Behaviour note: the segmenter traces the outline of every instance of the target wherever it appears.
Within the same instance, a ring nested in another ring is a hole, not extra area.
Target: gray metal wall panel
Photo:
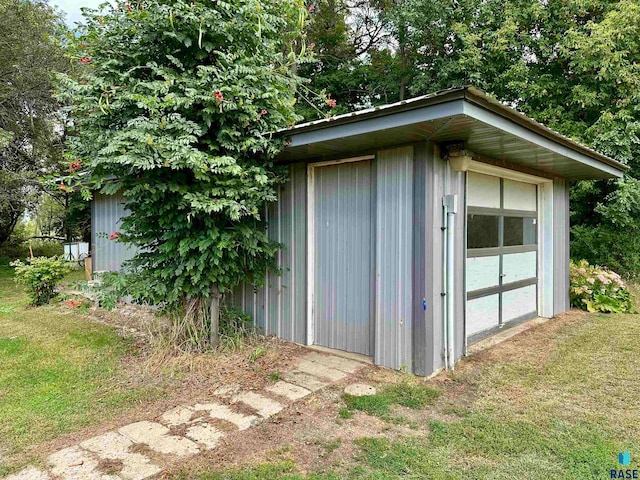
[[[433,305],[431,296],[428,292],[432,289],[433,278],[432,265],[430,256],[433,249],[433,243],[431,225],[433,215],[428,206],[428,197],[433,188],[433,178],[432,174],[434,146],[428,143],[419,143],[414,148],[413,215],[413,286],[412,305],[413,315],[412,334],[413,373],[424,376],[430,374],[434,347],[433,340]]]
[[[445,301],[443,279],[444,257],[443,253],[445,232],[441,229],[444,224],[442,200],[444,195],[454,194],[458,195],[458,208],[455,221],[454,293],[455,297],[454,310],[455,356],[458,360],[464,352],[464,300],[465,216],[465,174],[451,170],[449,162],[443,159],[437,146],[427,143],[424,150],[418,149],[426,158],[426,177],[425,181],[426,203],[425,221],[426,227],[426,238],[424,268],[427,273],[425,284],[427,304],[425,328],[419,342],[426,341],[424,364],[416,366],[416,373],[428,375],[444,366],[444,335],[443,314]]]
[[[110,234],[120,229],[121,218],[127,215],[128,211],[124,207],[124,198],[120,195],[110,195],[96,194],[92,202],[91,236],[93,271],[119,271],[123,262],[133,257],[136,251],[134,247],[108,238]]]
[[[430,355],[426,358],[425,371],[426,375],[443,367],[444,338],[443,317],[444,299],[442,295],[444,291],[443,280],[443,245],[444,233],[442,229],[443,221],[442,199],[445,191],[445,184],[444,177],[446,164],[440,157],[439,149],[434,146],[432,160],[427,162],[427,181],[426,188],[427,200],[425,221],[427,225],[427,268],[430,274],[427,278],[426,284],[427,296],[427,326],[432,336],[426,340],[430,343],[428,348]]]
[[[314,251],[315,277],[314,309],[315,343],[327,347],[368,355],[372,353],[371,336],[373,325],[373,300],[370,286],[373,270],[371,251],[373,242],[371,185],[372,181],[371,160],[319,167],[315,169],[314,191],[315,239]]]
[[[234,290],[232,302],[252,316],[255,324],[262,329],[265,334],[278,336],[287,340],[304,344],[306,340],[306,240],[307,202],[306,198],[307,182],[306,163],[289,165],[289,181],[278,189],[278,202],[270,205],[267,210],[268,232],[271,238],[283,245],[278,255],[278,265],[281,275],[271,272],[265,272],[265,286],[258,288],[248,285],[240,285]]]
[[[412,334],[413,214],[413,146],[394,149],[378,152],[376,171],[376,324],[374,360],[376,364],[398,369],[403,368],[412,369]]]
[[[559,178],[554,179],[553,190],[554,232],[553,261],[554,275],[554,315],[558,314],[570,309],[569,290],[569,264],[570,256],[569,247],[570,243],[569,206],[569,183],[564,179]]]
[[[454,286],[455,301],[454,306],[455,360],[459,359],[464,355],[465,327],[465,288],[464,283],[465,261],[465,233],[466,173],[462,172],[456,172],[451,169],[449,162],[447,162],[447,168],[449,171],[449,182],[447,194],[456,194],[458,197],[457,213],[455,216],[455,247],[454,269],[455,273]]]

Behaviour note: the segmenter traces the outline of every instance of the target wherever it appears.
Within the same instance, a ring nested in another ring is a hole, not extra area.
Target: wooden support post
[[[84,260],[85,272],[85,277],[87,281],[93,280],[92,279],[92,258],[87,256]]]
[[[210,343],[212,348],[216,348],[218,345],[219,337],[218,339],[219,329],[220,305],[220,297],[219,290],[217,286],[213,286],[211,289],[210,310],[209,312],[210,316]]]

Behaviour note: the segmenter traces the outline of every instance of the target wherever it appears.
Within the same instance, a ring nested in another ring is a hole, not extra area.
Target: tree
[[[202,348],[208,331],[211,345],[216,343],[219,294],[227,293],[241,281],[259,284],[272,264],[279,245],[268,239],[263,213],[268,202],[276,201],[276,187],[285,179],[282,171],[273,165],[273,158],[285,144],[285,140],[271,134],[299,119],[294,110],[296,91],[303,80],[294,73],[307,52],[303,31],[308,7],[300,0],[282,2],[275,0],[188,1],[154,0],[119,4],[88,13],[86,28],[72,37],[72,54],[80,71],[77,79],[66,74],[60,77],[60,98],[69,102],[69,155],[87,166],[97,187],[108,193],[121,190],[131,214],[123,220],[122,231],[111,236],[138,246],[139,252],[128,265],[134,298],[183,312],[193,334],[189,338]]]
[[[36,204],[41,189],[37,177],[52,169],[57,169],[61,160],[61,143],[56,116],[58,105],[52,94],[52,73],[65,70],[67,64],[57,39],[62,23],[59,15],[42,0],[0,0],[0,244],[7,240],[26,209]]]
[[[387,41],[369,51],[360,71],[363,78],[375,79],[377,92],[385,92],[379,97],[369,96],[370,104],[382,103],[465,84],[474,84],[553,129],[628,164],[631,168],[630,177],[624,180],[580,183],[571,190],[574,201],[572,216],[573,232],[574,253],[587,256],[591,262],[608,263],[625,272],[640,271],[640,249],[633,237],[640,235],[640,212],[635,207],[635,199],[640,197],[640,185],[636,180],[640,172],[640,5],[634,0],[551,0],[543,2],[523,0],[459,0],[455,2],[436,2],[412,0],[379,0],[372,2],[384,24]],[[613,258],[606,254],[613,238],[622,246]],[[331,88],[340,92],[340,85],[334,84]]]

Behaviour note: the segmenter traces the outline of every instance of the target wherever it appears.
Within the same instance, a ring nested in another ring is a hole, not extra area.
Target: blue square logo
[[[625,450],[625,451],[618,454],[618,461],[622,466],[626,466],[630,464],[631,459],[630,456],[630,452]]]

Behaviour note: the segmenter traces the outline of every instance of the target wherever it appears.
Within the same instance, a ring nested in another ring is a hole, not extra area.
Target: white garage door
[[[466,283],[467,298],[466,315],[466,330],[469,340],[473,341],[489,334],[502,326],[537,316],[537,234],[538,226],[537,203],[537,186],[492,176],[469,172],[467,198],[467,238]]]

